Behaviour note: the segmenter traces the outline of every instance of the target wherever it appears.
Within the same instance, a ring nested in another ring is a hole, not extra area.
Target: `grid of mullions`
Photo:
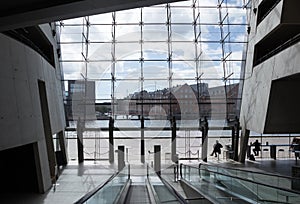
[[[248,1],[222,0],[207,1],[199,0],[181,2],[128,10],[80,18],[58,22],[61,38],[60,43],[62,51],[62,60],[65,72],[64,76],[65,80],[96,80],[96,102],[111,100],[112,104],[117,99],[121,99],[132,93],[144,90],[151,91],[167,88],[171,88],[177,85],[208,83],[209,87],[222,86],[238,83],[242,80],[241,73],[242,65],[245,59],[242,54],[246,43],[247,15]]]

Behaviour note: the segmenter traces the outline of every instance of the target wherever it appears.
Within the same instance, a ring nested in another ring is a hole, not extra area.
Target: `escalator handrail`
[[[230,167],[225,167],[211,164],[203,163],[200,162],[199,165],[199,174],[200,172],[201,166],[205,166],[218,168],[218,170],[220,169],[224,169],[229,170],[242,172],[254,174],[251,176],[260,175],[265,176],[269,176],[278,179],[286,179],[290,181],[291,183],[295,181],[296,179],[299,183],[300,182],[300,178],[294,177],[283,175],[266,172],[260,172],[249,170],[241,169],[237,169]],[[282,189],[291,190],[290,188],[289,188],[284,188]],[[297,191],[299,193],[300,191],[298,190],[294,190]],[[241,178],[243,177],[238,177]]]
[[[292,180],[297,179],[299,178],[284,175],[268,173],[269,172],[260,172],[249,170],[242,169],[238,169],[230,167],[216,166],[218,165],[209,164],[205,163],[201,163],[200,162],[199,167],[202,166],[209,166],[218,168],[223,169],[221,168],[226,169],[237,171],[246,172],[247,172],[255,174],[259,174],[264,175],[271,176],[288,179]]]
[[[146,178],[146,185],[149,195],[149,196],[151,203],[160,203],[160,201],[157,194],[154,189],[153,185],[151,184],[149,178]]]
[[[162,176],[156,173],[158,177],[159,177],[162,182],[171,193],[177,198],[179,202],[185,204],[187,203],[185,199],[173,188],[170,184],[161,177]]]
[[[202,170],[213,173],[218,174],[220,175],[229,177],[235,179],[244,181],[259,185],[260,185],[271,188],[278,190],[285,191],[291,193],[297,194],[300,195],[300,192],[298,191],[296,191],[289,189],[273,186],[268,184],[262,183],[255,181],[243,178],[230,175],[222,173],[209,170],[205,169],[199,169]],[[198,169],[200,168],[193,166],[184,164],[182,166],[181,164],[181,168],[183,166],[191,167],[190,168]],[[182,176],[181,179],[184,179],[185,180]]]
[[[82,204],[92,197],[94,195],[100,190],[107,184],[117,176],[120,172],[115,172],[117,173],[112,174],[105,182],[101,184],[97,187],[96,188],[89,192],[78,200],[79,201],[77,201],[73,204]]]
[[[117,197],[114,203],[117,204],[121,204],[125,203],[125,202],[127,198],[129,189],[131,185],[131,180],[132,179],[128,178],[126,183],[123,187],[120,192],[121,192]]]
[[[175,190],[172,186],[161,177],[161,175],[152,168],[152,169],[155,173],[155,174],[160,180],[168,190],[169,192],[175,196],[180,203],[185,204],[187,203],[185,199]],[[147,163],[147,180],[152,188],[152,185],[148,177],[149,177],[149,168],[151,168]],[[150,189],[154,190],[153,188]]]

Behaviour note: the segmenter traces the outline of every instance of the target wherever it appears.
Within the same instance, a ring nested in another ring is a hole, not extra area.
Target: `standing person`
[[[255,156],[259,156],[259,151],[261,151],[260,147],[261,145],[258,141],[257,139],[252,145],[253,147],[254,145],[254,147],[253,151]]]
[[[223,148],[222,143],[221,145],[217,139],[216,142],[213,147],[213,152],[211,154],[212,157],[214,153],[215,155],[216,158],[217,156],[217,154],[221,154],[221,148]]]

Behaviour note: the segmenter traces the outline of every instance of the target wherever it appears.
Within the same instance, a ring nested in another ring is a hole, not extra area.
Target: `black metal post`
[[[230,152],[234,152],[233,153],[229,153],[229,157],[230,159],[234,159],[235,157],[235,151],[234,153],[235,147],[235,123],[231,128],[232,132],[231,139],[231,145]]]
[[[109,162],[112,163],[114,162],[114,142],[113,133],[114,125],[114,121],[112,117],[110,117],[109,120]]]
[[[141,153],[140,151],[141,155],[141,163],[145,163],[145,147],[144,132],[144,118],[142,115],[141,120]]]
[[[183,164],[181,162],[180,167],[180,178],[182,178],[182,168]]]
[[[234,160],[237,161],[239,160],[238,155],[239,140],[240,134],[240,123],[238,118],[236,116],[236,139],[235,143],[236,141],[235,150],[235,156]]]
[[[239,137],[239,133],[240,123],[238,118],[236,116],[233,127],[232,128],[232,149],[234,153],[233,158],[236,161],[238,161],[238,153]]]
[[[147,164],[147,179],[149,176],[149,164]]]
[[[207,158],[208,144],[208,137],[207,139],[208,133],[208,122],[206,116],[202,122],[200,118],[200,124],[199,124],[201,132],[202,132],[202,154],[201,156],[203,161],[206,162],[207,162]]]
[[[171,145],[171,157],[172,161],[176,163],[177,161],[178,163],[178,156],[176,154],[176,120],[174,115],[173,118],[171,120],[171,128],[172,132]]]
[[[177,182],[176,178],[177,178],[176,165],[174,165],[173,168],[174,178],[174,182]]]
[[[128,179],[130,179],[131,170],[130,169],[130,164],[128,164]]]

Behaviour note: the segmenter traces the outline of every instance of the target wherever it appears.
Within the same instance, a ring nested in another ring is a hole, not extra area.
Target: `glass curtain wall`
[[[175,118],[177,127],[177,153],[180,158],[196,158],[201,157],[201,134],[199,130],[199,121],[207,118],[209,124],[208,143],[210,148],[217,138],[223,144],[231,143],[231,130],[226,130],[228,120],[232,120],[239,114],[243,77],[243,65],[245,61],[245,55],[244,51],[247,44],[248,14],[250,3],[246,0],[191,0],[109,13],[61,21],[56,23],[60,36],[60,42],[64,75],[66,116],[68,124],[67,133],[70,159],[77,159],[76,139],[78,134],[78,123],[82,127],[84,154],[85,159],[91,159],[95,160],[108,159],[109,145],[108,135],[109,125],[109,118],[114,119],[114,149],[119,145],[125,145],[126,151],[126,160],[132,162],[140,160],[141,139],[144,139],[145,151],[145,160],[151,160],[154,144],[162,144],[162,157],[167,162],[170,157],[171,145],[171,127],[170,120]]]

